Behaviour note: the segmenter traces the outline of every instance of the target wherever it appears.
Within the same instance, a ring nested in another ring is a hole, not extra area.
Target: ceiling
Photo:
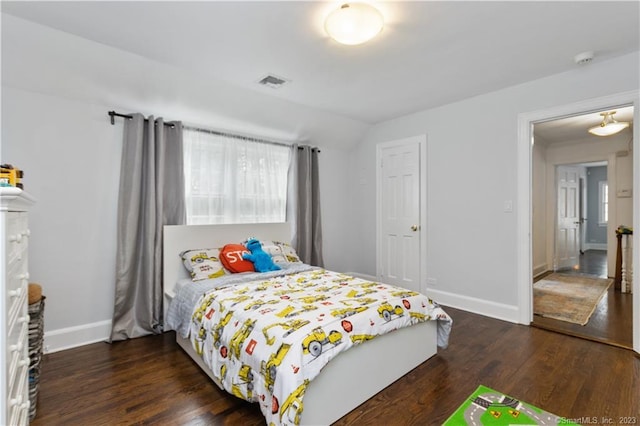
[[[592,135],[588,133],[588,129],[601,123],[603,118],[599,112],[595,112],[548,121],[541,123],[534,124],[534,131],[535,135],[541,137],[546,145],[557,143],[589,139],[595,141],[600,140],[604,137]],[[632,126],[622,131],[631,135],[633,120],[633,115],[634,111],[632,106],[627,106],[618,108],[603,110],[608,112],[615,111],[614,120],[621,122],[629,122]]]
[[[572,57],[586,50],[595,51],[595,62],[640,50],[640,2],[578,1],[565,2],[401,1],[373,2],[385,16],[386,26],[375,39],[361,46],[343,46],[330,39],[323,31],[323,19],[339,2],[303,1],[151,2],[116,1],[24,2],[1,1],[3,12],[184,69],[194,74],[368,123],[375,123],[577,68]],[[268,73],[290,80],[289,84],[277,89],[261,86],[256,83]]]

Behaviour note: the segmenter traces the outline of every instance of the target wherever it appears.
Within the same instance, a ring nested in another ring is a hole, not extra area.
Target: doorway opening
[[[555,176],[556,187],[554,199],[556,200],[554,217],[556,218],[555,241],[555,255],[553,259],[553,271],[571,274],[586,274],[603,278],[608,278],[608,228],[609,206],[608,175],[608,162],[605,160],[596,162],[556,165]]]
[[[633,179],[633,134],[631,129],[608,137],[592,136],[586,132],[587,122],[602,111],[559,118],[533,124],[533,138],[531,172],[532,227],[531,274],[533,307],[532,325],[571,335],[627,348],[633,348],[633,297],[631,293],[623,293],[614,285],[616,256],[615,233],[617,226],[632,222],[635,215],[631,194]],[[633,121],[633,106],[615,108],[629,121]],[[591,291],[595,292],[592,297],[585,297]],[[584,311],[584,315],[572,315]],[[556,293],[561,295],[554,299]]]

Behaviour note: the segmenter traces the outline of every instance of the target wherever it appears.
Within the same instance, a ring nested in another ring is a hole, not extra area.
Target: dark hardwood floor
[[[612,285],[607,292],[599,302],[588,323],[584,326],[567,322],[534,315],[532,325],[561,333],[627,348],[632,348],[632,294],[622,293]],[[607,278],[607,252],[600,250],[587,250],[580,258],[579,268],[575,269],[558,270],[563,274],[585,274],[597,276],[603,278]]]
[[[608,278],[607,257],[607,250],[587,250],[579,256],[579,262],[576,268],[559,269],[558,272],[567,273],[584,274],[597,276],[603,278]]]
[[[436,355],[338,421],[336,425],[441,425],[478,385],[482,384],[567,418],[611,418],[616,425],[621,417],[633,417],[640,423],[640,359],[629,350],[562,335],[537,328],[514,324],[446,307],[455,321],[449,347]],[[218,389],[174,341],[173,332],[111,344],[99,343],[46,355],[43,360],[37,415],[32,425],[121,425],[140,424],[185,425],[263,425],[264,420],[256,405],[244,402]]]

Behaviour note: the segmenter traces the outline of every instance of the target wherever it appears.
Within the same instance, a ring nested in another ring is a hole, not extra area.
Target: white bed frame
[[[435,321],[427,321],[376,338],[356,346],[334,358],[308,386],[303,399],[304,409],[300,419],[302,425],[328,425],[336,421],[434,355],[437,351]],[[215,225],[164,226],[163,278],[165,298],[164,302],[165,312],[174,294],[174,287],[179,279],[188,276],[178,254],[188,249],[221,247],[230,242],[240,242],[251,236],[261,240],[290,241],[290,226],[285,223],[269,224]],[[190,341],[177,335],[177,342],[212,379],[222,389],[221,385],[210,370],[192,348]]]

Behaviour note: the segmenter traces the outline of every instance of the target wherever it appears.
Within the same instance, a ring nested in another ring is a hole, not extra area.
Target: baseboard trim
[[[43,353],[51,353],[108,340],[111,332],[111,319],[99,322],[44,332],[44,336]]]
[[[53,353],[98,342],[107,342],[111,332],[111,319],[99,322],[49,331],[45,332],[43,348],[44,353]],[[507,305],[475,298],[432,289],[428,289],[426,294],[441,304],[455,308],[514,323],[518,323],[518,311],[517,306]],[[377,277],[354,272],[347,272],[346,274],[370,281],[377,281]]]
[[[591,250],[598,250],[607,251],[608,248],[607,243],[588,243],[584,244],[584,251]]]
[[[519,323],[519,310],[517,306],[507,305],[466,296],[456,294],[433,289],[428,289],[424,293],[442,305],[450,306],[454,308],[514,323]],[[346,272],[346,274],[370,281],[378,281],[377,277],[365,274],[354,272]],[[546,271],[546,264],[541,266],[543,268],[543,272]]]
[[[538,265],[533,268],[533,277],[535,278],[548,271],[547,264],[545,263]]]
[[[452,293],[432,289],[428,289],[426,294],[440,304],[482,315],[514,323],[519,323],[519,311],[517,306],[498,303]]]

